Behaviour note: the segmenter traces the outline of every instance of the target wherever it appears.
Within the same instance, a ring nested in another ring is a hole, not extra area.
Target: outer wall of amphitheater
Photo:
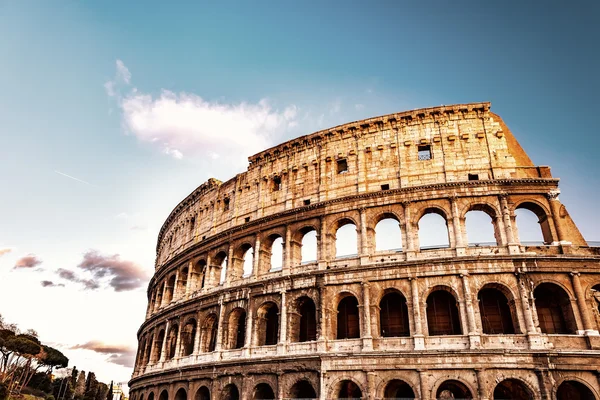
[[[178,204],[163,225],[158,238],[155,274],[149,285],[147,317],[138,332],[139,348],[130,387],[132,400],[312,398],[361,398],[600,399],[600,248],[588,245],[560,201],[558,183],[547,167],[534,165],[499,116],[491,112],[489,103],[473,103],[416,110],[354,122],[295,139],[250,157],[248,170],[224,183],[211,178]],[[467,213],[486,213],[496,242],[473,244],[467,232]],[[533,244],[520,241],[517,213],[531,212],[539,223],[543,242]],[[446,242],[437,246],[422,246],[426,239],[419,232],[420,220],[437,217]],[[393,220],[401,245],[393,249],[379,249],[378,223]],[[341,244],[356,248],[341,257]]]

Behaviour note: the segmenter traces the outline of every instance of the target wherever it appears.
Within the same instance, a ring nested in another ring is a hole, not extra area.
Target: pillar
[[[167,320],[165,328],[165,334],[163,339],[163,343],[161,345],[161,356],[158,362],[164,362],[166,359],[166,345],[168,337],[168,334],[170,326],[170,322],[171,321]]]
[[[327,265],[327,261],[329,257],[328,251],[327,230],[326,221],[322,218],[320,220],[320,228],[317,237],[317,260],[319,269],[325,269]]]
[[[469,275],[465,273],[466,274],[460,274],[462,282],[464,295],[467,318],[468,336],[469,334],[470,346],[472,348],[481,348],[481,343],[480,334],[478,331],[475,318],[475,313],[472,299],[470,289],[469,279]]]
[[[229,282],[230,282],[236,278],[234,274],[234,254],[233,256],[234,251],[233,246],[230,242],[228,249],[227,263],[226,266],[227,269],[225,277],[225,282],[223,282],[223,285],[225,285]]]
[[[561,205],[558,199],[559,190],[548,193],[547,197],[549,201],[552,218],[554,222],[555,230],[558,237],[558,241],[562,243],[563,242],[570,244],[567,240],[565,233],[560,220],[560,211]]]
[[[454,236],[454,240],[456,251],[457,256],[461,256],[466,254],[464,238],[463,237],[463,230],[461,224],[461,218],[456,197],[451,197],[450,199],[452,214],[452,224]]]
[[[432,398],[430,391],[430,390],[427,379],[427,371],[425,370],[418,370],[419,375],[420,385],[421,399],[423,400],[427,400]]]
[[[594,330],[594,329],[587,305],[585,300],[585,296],[580,280],[580,272],[571,272],[571,278],[573,287],[577,302],[577,304],[582,321],[584,330],[586,335],[598,335],[598,331]]]
[[[475,369],[476,376],[477,380],[477,386],[478,398],[481,400],[486,400],[488,399],[487,394],[487,390],[485,382],[484,370],[482,369]]]
[[[286,225],[285,240],[283,244],[284,248],[284,264],[282,268],[282,274],[287,275],[291,273],[291,267],[292,261],[291,262],[292,250],[292,233],[290,227]]]
[[[373,349],[373,342],[371,330],[371,323],[370,300],[370,283],[366,281],[362,283],[363,299],[363,332],[361,332],[362,340],[362,349],[368,351]]]
[[[536,367],[535,372],[535,373],[538,379],[538,383],[540,391],[540,396],[542,400],[550,399],[552,398],[550,392],[546,377],[548,371],[537,368]]]
[[[260,238],[260,234],[257,234],[255,241],[255,245],[253,251],[253,257],[252,274],[250,275],[257,276],[258,276],[259,272],[260,264],[260,245],[261,243]]]
[[[215,351],[217,351],[217,352],[222,350],[223,333],[224,317],[224,306],[222,298],[220,299],[219,300],[219,312],[217,330],[217,339],[215,347]]]
[[[360,246],[359,253],[360,261],[361,265],[369,263],[369,244],[367,231],[367,227],[366,212],[365,208],[359,208],[360,222]]]
[[[376,384],[375,379],[377,375],[374,371],[369,371],[366,373],[367,377],[367,393],[368,391],[366,398],[370,400],[372,400],[376,399]],[[365,396],[362,397],[365,398]]]
[[[510,254],[514,254],[519,253],[519,248],[515,238],[513,227],[507,200],[507,194],[499,195],[503,224],[504,226]]]
[[[200,351],[200,340],[202,336],[201,321],[199,317],[199,315],[196,316],[197,322],[196,331],[196,335],[194,339],[194,343],[192,355],[198,355]]]
[[[188,264],[188,274],[186,286],[185,291],[185,296],[187,299],[189,295],[192,290],[192,287],[193,263],[191,260]]]
[[[321,285],[319,285],[319,306],[318,310],[319,314],[319,327],[317,341],[318,351],[323,352],[327,350],[327,345],[326,345],[328,337],[327,330],[327,325],[328,319],[326,313],[326,306],[324,297],[325,295],[325,288]]]
[[[533,300],[530,303],[530,293],[526,286],[526,280],[523,273],[519,273],[517,276],[520,297],[526,328],[530,349],[543,348],[539,334],[536,329],[536,325],[535,325],[532,306]]]
[[[246,327],[244,348],[243,353],[244,351],[245,356],[249,356],[251,352],[251,348],[253,347],[253,335],[254,309],[251,303],[251,296],[248,292],[247,306],[246,321]]]
[[[412,307],[414,323],[414,332],[413,337],[415,350],[424,350],[425,348],[424,336],[422,328],[421,311],[420,306],[418,289],[417,278],[413,277],[414,278],[410,278],[411,287]]]
[[[176,341],[174,358],[178,358],[181,357],[181,334],[183,329],[182,324],[180,319],[178,326],[178,329]]]
[[[286,353],[287,333],[287,312],[286,293],[285,289],[280,292],[281,298],[280,321],[279,326],[280,330],[279,337],[277,353]]]
[[[414,238],[418,233],[418,229],[415,233],[415,226],[412,221],[411,216],[410,202],[404,202],[402,203],[404,210],[405,238],[406,246],[405,252],[408,260],[413,259],[415,256],[416,249],[415,248],[415,242]]]

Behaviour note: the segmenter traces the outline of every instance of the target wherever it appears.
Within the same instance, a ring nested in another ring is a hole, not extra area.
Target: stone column
[[[360,222],[360,237],[359,235],[360,243],[359,256],[361,265],[367,264],[369,261],[369,244],[368,240],[367,227],[366,212],[365,208],[359,208]]]
[[[487,394],[487,390],[485,380],[485,376],[484,371],[485,370],[477,368],[479,369],[475,369],[477,381],[477,386],[478,398],[482,400],[488,400]]]
[[[193,352],[191,353],[194,355],[198,355],[200,351],[200,341],[202,334],[201,321],[199,317],[199,315],[196,316],[197,321],[196,330],[196,334],[194,340]]]
[[[319,399],[324,400],[328,399],[327,398],[327,391],[326,378],[327,372],[322,369],[324,368],[321,368],[321,370],[319,374],[319,394],[318,392]]]
[[[543,348],[543,344],[541,341],[540,336],[536,329],[533,314],[534,310],[532,309],[533,299],[530,299],[530,293],[526,285],[526,280],[523,273],[518,273],[517,278],[521,303],[523,312],[530,349],[538,349]]]
[[[227,263],[226,266],[227,270],[226,271],[225,282],[223,282],[223,285],[227,285],[230,282],[236,278],[234,268],[234,249],[232,244],[230,242],[228,249]]]
[[[163,288],[161,300],[161,307],[162,307],[168,304],[166,301],[167,295],[166,297],[167,289],[167,280],[166,278],[163,284]]]
[[[461,218],[458,206],[456,197],[451,197],[450,199],[452,214],[452,225],[454,233],[454,240],[456,251],[457,256],[462,256],[466,254],[465,243],[463,239],[463,230],[461,224]]]
[[[561,205],[558,199],[559,189],[551,191],[547,196],[549,201],[552,218],[554,222],[555,230],[558,237],[558,241],[565,244],[571,244],[567,240],[565,233],[560,220],[560,211]]]
[[[317,236],[317,258],[318,266],[319,270],[325,269],[327,265],[327,261],[329,258],[328,250],[327,229],[326,223],[322,217],[320,220],[320,228],[319,233]]]
[[[406,247],[405,251],[407,259],[408,260],[414,259],[416,250],[415,247],[415,235],[418,235],[418,231],[419,230],[415,231],[415,227],[412,221],[411,216],[410,202],[404,202],[402,203],[404,210],[404,219],[406,234],[405,240],[406,242]]]
[[[252,268],[253,270],[251,275],[256,276],[258,276],[262,271],[259,270],[260,266],[260,243],[261,245],[260,238],[260,233],[257,233],[255,241],[255,245],[253,251],[253,264]]]
[[[191,291],[192,291],[192,287],[193,263],[191,260],[188,264],[188,274],[185,291],[185,297],[188,298]]]
[[[152,342],[150,346],[150,353],[148,356],[148,365],[154,363],[155,351],[155,350],[157,339],[156,329],[154,329],[151,338],[152,336]]]
[[[278,399],[282,399],[286,398],[286,396],[284,392],[283,378],[284,374],[283,372],[278,372],[277,375],[277,397]]]
[[[249,291],[248,296],[247,303],[246,324],[245,339],[244,348],[243,352],[246,357],[250,356],[252,349],[254,336],[253,338],[254,320],[254,311],[253,306],[251,302],[251,295]]]
[[[217,338],[215,346],[215,351],[219,353],[222,349],[223,336],[224,314],[225,308],[223,302],[223,298],[219,299],[219,312],[217,330]]]
[[[477,329],[475,318],[475,313],[472,299],[470,290],[469,275],[463,272],[460,276],[462,280],[463,290],[465,302],[466,311],[467,315],[467,321],[468,333],[470,342],[470,346],[473,350],[481,347],[481,341],[480,334]]]
[[[411,287],[412,307],[414,323],[414,332],[413,337],[415,350],[425,350],[425,345],[424,336],[422,328],[421,312],[420,305],[418,289],[417,278],[413,277],[414,278],[410,278]]]
[[[181,297],[180,292],[177,287],[180,286],[179,278],[180,276],[179,270],[178,268],[175,272],[175,278],[174,285],[172,289],[172,299],[171,301],[173,302],[177,300]]]
[[[551,385],[549,387],[547,380],[547,371],[539,368],[535,368],[535,373],[538,379],[538,383],[540,391],[540,395],[541,399],[545,400],[549,399],[548,400],[552,398],[550,389],[549,389]]]
[[[363,296],[363,332],[361,332],[362,342],[362,349],[369,351],[373,349],[373,340],[371,330],[371,324],[370,301],[370,283],[366,281],[362,282]]]
[[[502,217],[503,223],[505,230],[509,252],[510,254],[514,254],[519,253],[519,247],[517,242],[516,242],[509,209],[506,194],[503,194],[499,196]]]
[[[421,399],[424,400],[428,400],[432,398],[433,396],[431,395],[429,386],[427,378],[427,370],[417,370],[419,374],[420,385]]]
[[[167,320],[165,328],[165,334],[163,339],[163,343],[161,345],[161,354],[160,358],[157,362],[164,362],[166,359],[166,347],[170,325],[170,321],[168,320]]]
[[[571,275],[572,283],[577,302],[577,304],[585,332],[586,335],[590,335],[597,336],[599,332],[594,329],[587,305],[585,300],[585,296],[580,280],[580,272],[572,272]]]
[[[292,255],[292,233],[290,227],[286,225],[285,240],[283,244],[284,248],[284,264],[282,268],[282,272],[284,275],[288,275],[291,273],[292,263],[291,257]]]
[[[281,354],[286,353],[287,333],[287,312],[286,293],[285,289],[280,292],[281,299],[280,320],[279,326],[280,328],[278,345],[277,352]]]
[[[328,319],[326,313],[327,306],[324,299],[325,293],[325,288],[321,285],[319,285],[319,310],[318,308],[319,316],[319,324],[320,326],[318,332],[317,342],[318,351],[323,352],[327,350],[327,339],[328,341],[327,325]]]
[[[178,329],[176,341],[174,358],[178,358],[182,356],[181,355],[182,352],[180,346],[181,348],[181,340],[182,326],[181,319],[178,324]]]
[[[375,379],[377,375],[374,371],[368,371],[366,372],[367,378],[367,399],[372,400],[376,399],[376,384]]]

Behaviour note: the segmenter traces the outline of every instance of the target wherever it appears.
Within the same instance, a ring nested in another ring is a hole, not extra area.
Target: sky
[[[224,181],[245,169],[249,155],[291,138],[350,121],[422,107],[490,100],[493,111],[502,117],[536,165],[551,165],[553,176],[561,178],[561,198],[586,239],[600,241],[600,221],[595,205],[600,194],[599,139],[597,124],[600,60],[598,49],[600,5],[597,1],[559,2],[460,2],[250,1],[246,2],[84,1],[45,2],[0,0],[0,315],[21,328],[37,330],[42,341],[60,348],[80,370],[94,371],[101,381],[125,382],[130,378],[137,332],[146,312],[146,285],[153,272],[157,231],[175,205],[210,176]]]

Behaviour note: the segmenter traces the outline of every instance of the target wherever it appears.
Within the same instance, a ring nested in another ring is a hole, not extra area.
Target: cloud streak
[[[62,284],[57,284],[52,281],[46,280],[44,280],[40,282],[42,287],[63,287],[66,285]]]
[[[131,261],[125,260],[121,260],[119,254],[109,255],[103,255],[94,250],[91,250],[84,254],[83,261],[77,266],[82,270],[91,273],[96,280],[104,279],[108,279],[108,285],[118,292],[133,290],[138,288],[147,282],[148,277],[142,268],[137,264]]]
[[[85,343],[72,346],[71,349],[81,349],[93,351],[100,354],[110,355],[107,359],[107,361],[112,363],[130,368],[134,366],[135,356],[136,350],[130,346],[122,345],[113,345],[107,344],[101,341],[94,340]]]
[[[73,271],[61,268],[59,268],[56,272],[62,279],[83,285],[84,290],[95,290],[100,288],[99,283],[94,281],[90,279],[85,279],[81,278]]]
[[[93,186],[92,184],[86,181],[76,178],[72,176],[56,170],[54,172],[58,174],[71,179],[87,185]]]
[[[32,254],[29,255],[21,258],[17,260],[13,269],[30,269],[35,267],[41,264],[43,262],[38,257]]]

